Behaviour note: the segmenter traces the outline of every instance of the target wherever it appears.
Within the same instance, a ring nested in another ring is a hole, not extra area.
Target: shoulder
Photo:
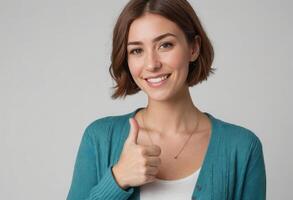
[[[90,138],[93,140],[97,141],[97,140],[101,141],[102,140],[109,141],[112,136],[112,134],[118,130],[122,130],[125,126],[127,124],[130,113],[126,113],[128,114],[114,115],[98,118],[88,124],[85,129],[84,134],[85,136]]]
[[[234,150],[238,152],[249,152],[262,149],[262,144],[260,139],[256,134],[255,132],[248,128],[241,125],[225,121],[220,119],[216,119],[216,128],[219,141],[223,144],[225,144],[225,148],[229,148],[229,150]]]

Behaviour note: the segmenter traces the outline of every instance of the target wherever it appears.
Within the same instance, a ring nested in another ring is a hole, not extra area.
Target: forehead
[[[184,34],[177,24],[170,20],[160,15],[147,13],[133,21],[130,27],[128,35],[128,41],[137,41],[150,40],[163,33],[172,33],[180,37]]]

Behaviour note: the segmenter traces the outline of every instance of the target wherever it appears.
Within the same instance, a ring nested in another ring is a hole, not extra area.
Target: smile
[[[168,74],[160,77],[155,78],[151,78],[145,79],[150,87],[156,88],[162,86],[166,81],[167,83],[167,80],[170,76],[172,74]]]

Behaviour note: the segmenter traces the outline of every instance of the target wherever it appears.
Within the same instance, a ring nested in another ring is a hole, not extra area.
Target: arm
[[[92,139],[89,133],[90,128],[87,128],[82,138],[77,155],[75,163],[72,181],[70,189],[66,200],[105,200],[103,199],[111,200],[115,200],[119,199],[124,200],[128,199],[133,192],[133,187],[128,190],[122,190],[116,182],[112,172],[112,166],[109,167],[104,173],[101,178],[98,177],[97,172],[100,166],[95,165],[101,162],[97,161],[96,150]]]
[[[265,200],[266,198],[266,175],[264,159],[262,148],[262,145],[259,139],[257,138],[253,145],[251,156],[250,156],[248,164],[245,178],[242,193],[242,200]]]

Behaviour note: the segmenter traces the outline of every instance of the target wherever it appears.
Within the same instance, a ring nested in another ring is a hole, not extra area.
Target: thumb
[[[130,128],[128,139],[131,143],[133,143],[137,144],[138,133],[139,131],[139,126],[136,120],[137,119],[131,118],[129,118]]]

